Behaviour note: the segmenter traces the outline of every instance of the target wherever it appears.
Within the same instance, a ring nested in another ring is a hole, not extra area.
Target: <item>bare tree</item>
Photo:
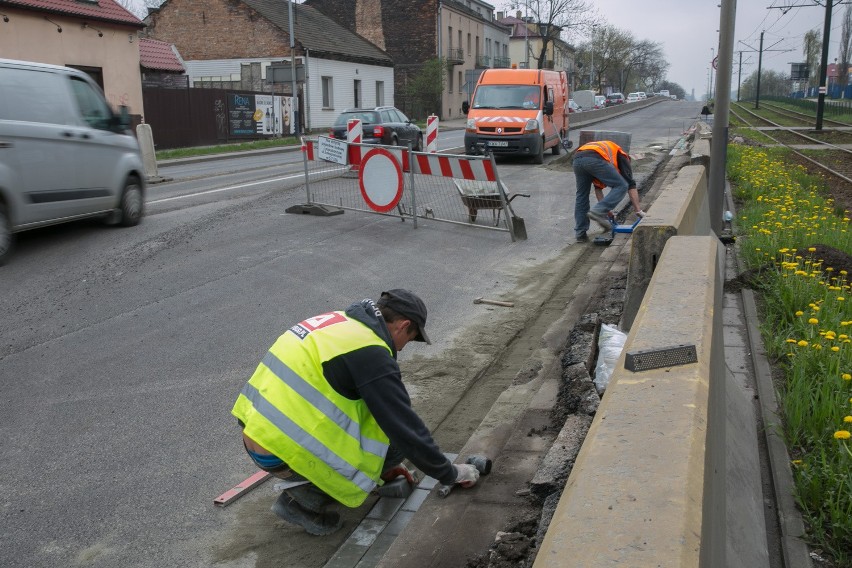
[[[849,58],[852,58],[852,4],[848,4],[846,8],[842,23],[841,36],[839,50],[839,64],[838,75],[839,83],[843,89],[848,85],[849,67],[852,62]]]
[[[803,55],[805,58],[809,73],[808,86],[814,85],[813,81],[818,81],[818,69],[821,55],[822,41],[820,32],[816,30],[810,30],[804,34],[803,45]]]
[[[563,38],[563,33],[566,37],[583,32],[599,22],[599,17],[588,0],[520,0],[512,5],[516,8],[524,7],[529,11],[529,15],[538,27],[537,31],[541,38],[541,50],[536,56],[539,68],[544,68],[544,63],[548,58],[548,49],[553,40]]]

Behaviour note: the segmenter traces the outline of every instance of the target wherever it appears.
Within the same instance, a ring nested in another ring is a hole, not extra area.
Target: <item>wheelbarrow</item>
[[[477,218],[479,210],[491,209],[494,220],[494,226],[498,226],[503,208],[503,201],[493,182],[485,182],[473,180],[455,179],[452,179],[458,191],[463,204],[467,208],[469,221],[473,224]],[[506,196],[507,205],[515,198],[519,196],[530,198],[530,193],[508,193],[504,184],[503,192]],[[508,206],[510,213],[514,219],[514,211]]]

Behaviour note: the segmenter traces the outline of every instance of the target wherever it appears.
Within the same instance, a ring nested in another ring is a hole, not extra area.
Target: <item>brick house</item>
[[[212,81],[227,88],[240,83],[244,68],[251,67],[260,74],[258,83],[266,84],[270,78],[266,72],[272,64],[290,64],[289,16],[287,3],[280,0],[209,0],[202,3],[191,0],[167,0],[159,8],[151,11],[146,19],[148,37],[175,45],[181,55],[191,85],[201,85]],[[305,81],[298,86],[302,129],[317,130],[329,127],[344,108],[390,104],[394,99],[393,61],[386,52],[308,5],[293,3],[296,64],[305,68]],[[275,84],[270,92],[289,96],[292,84],[286,82]]]
[[[349,29],[366,38],[385,51],[393,58],[395,65],[395,77],[396,105],[407,113],[415,116],[434,113],[446,119],[461,118],[461,102],[469,98],[479,74],[487,67],[509,67],[508,47],[509,43],[508,28],[496,22],[493,5],[480,0],[306,0],[306,4],[315,8]],[[440,109],[414,109],[416,102],[406,95],[406,86],[413,76],[420,72],[425,62],[436,57],[446,58],[447,67]]]
[[[72,67],[86,72],[101,86],[107,99],[114,108],[126,104],[132,117],[138,122],[143,112],[138,32],[145,27],[140,19],[112,0],[87,1],[65,0],[0,0],[0,57]]]

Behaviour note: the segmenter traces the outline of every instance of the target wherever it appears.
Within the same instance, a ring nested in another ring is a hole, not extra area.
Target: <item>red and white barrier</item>
[[[361,120],[357,119],[350,119],[347,123],[347,140],[349,155],[350,170],[357,171],[359,168],[361,160],[361,147],[353,144],[362,144],[363,133]]]
[[[430,175],[460,179],[495,182],[497,178],[494,169],[490,160],[470,159],[462,156],[418,154],[414,154],[414,174]]]
[[[431,115],[427,117],[426,140],[426,146],[425,151],[428,153],[436,153],[438,150],[437,144],[439,125],[439,118],[435,115]]]
[[[442,154],[430,155],[426,153],[412,152],[414,173],[418,174],[469,180],[495,182],[497,178],[490,159],[475,159],[462,155],[454,155]],[[408,152],[399,147],[386,149],[400,163],[404,172],[408,172],[412,169],[408,159]],[[316,157],[315,140],[302,139],[302,150],[308,161],[315,161]],[[349,144],[349,151],[350,163],[353,155],[357,155],[360,163],[361,154],[366,145],[357,145]],[[358,169],[356,164],[352,169]]]

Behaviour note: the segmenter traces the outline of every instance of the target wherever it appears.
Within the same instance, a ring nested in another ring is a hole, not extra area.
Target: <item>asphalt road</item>
[[[506,313],[471,302],[478,296],[513,299],[531,311],[548,291],[542,283],[554,264],[567,261],[580,250],[572,239],[574,183],[569,167],[508,160],[497,166],[510,191],[531,191],[532,198],[512,202],[517,214],[525,219],[529,240],[511,243],[508,234],[424,221],[416,228],[391,218],[356,212],[325,218],[285,214],[286,207],[305,201],[298,179],[300,162],[282,163],[278,154],[160,168],[175,181],[150,187],[147,216],[139,227],[126,229],[104,228],[95,220],[21,234],[15,256],[0,271],[0,379],[2,383],[0,438],[0,565],[7,567],[86,566],[307,566],[334,553],[334,539],[298,541],[290,557],[270,557],[267,541],[282,534],[268,510],[272,491],[262,488],[263,506],[215,509],[212,499],[253,473],[240,443],[237,424],[228,412],[239,390],[273,340],[293,323],[394,287],[408,287],[422,295],[429,309],[428,326],[434,345],[410,344],[399,357],[404,366],[440,367],[443,356],[474,334],[486,335],[506,323]],[[632,153],[663,154],[698,115],[698,103],[663,102],[593,127],[633,132]],[[423,385],[411,389],[415,404],[430,426],[454,403],[453,396],[437,397]],[[474,360],[480,351],[472,344],[468,356]]]

